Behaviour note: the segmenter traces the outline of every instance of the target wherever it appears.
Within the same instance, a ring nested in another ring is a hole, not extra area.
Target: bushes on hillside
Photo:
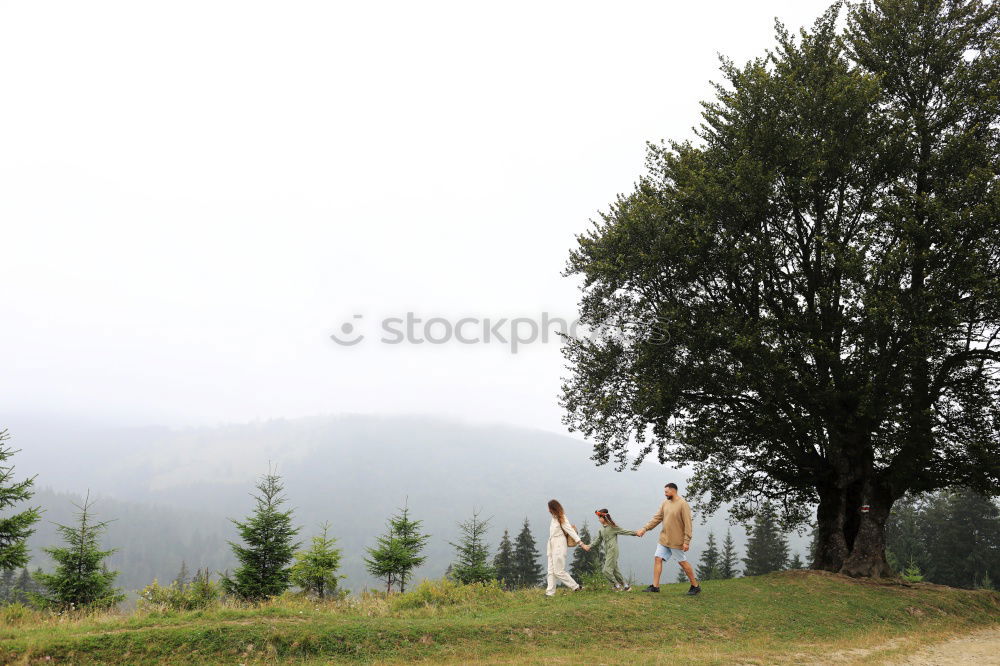
[[[474,602],[478,604],[495,602],[504,598],[504,591],[499,581],[491,580],[476,584],[464,584],[446,579],[439,580],[424,580],[418,586],[407,592],[393,597],[391,601],[392,610],[399,610],[424,607],[442,607]]]
[[[211,580],[207,570],[203,572],[199,570],[191,581],[176,580],[166,586],[161,586],[156,580],[141,591],[138,603],[140,607],[149,610],[169,610],[176,611],[202,609],[213,606],[221,601],[222,595],[221,585]]]

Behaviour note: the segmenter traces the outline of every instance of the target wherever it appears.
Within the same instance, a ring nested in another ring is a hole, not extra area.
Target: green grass
[[[408,595],[321,604],[288,597],[254,608],[228,608],[183,612],[148,612],[72,617],[35,613],[0,615],[0,663],[225,663],[229,664],[362,662],[386,663],[415,660],[500,663],[692,663],[701,664],[798,662],[822,659],[835,651],[847,662],[867,662],[913,650],[923,644],[997,622],[1000,617],[1000,594],[927,585],[879,584],[815,572],[786,572],[767,576],[705,583],[702,596],[685,597],[686,584],[664,585],[660,594],[590,590],[544,598],[540,590],[509,593],[489,588],[457,588],[441,583],[427,583]]]

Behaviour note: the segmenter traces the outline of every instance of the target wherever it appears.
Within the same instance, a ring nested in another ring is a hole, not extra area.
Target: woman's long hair
[[[557,500],[553,499],[548,502],[548,510],[557,520],[561,524],[566,521],[564,509],[560,503]]]
[[[617,527],[610,514],[606,508],[596,510],[595,514],[600,518],[603,518],[607,523],[614,527]]]

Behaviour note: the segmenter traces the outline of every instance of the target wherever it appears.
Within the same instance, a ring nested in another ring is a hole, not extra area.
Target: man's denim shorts
[[[686,554],[682,549],[670,548],[662,545],[662,544],[658,544],[655,553],[655,557],[662,558],[665,562],[673,559],[678,562],[687,561]]]

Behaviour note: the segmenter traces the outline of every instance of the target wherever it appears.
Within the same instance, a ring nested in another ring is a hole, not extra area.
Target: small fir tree
[[[515,579],[515,586],[519,588],[530,587],[537,587],[542,583],[544,576],[543,568],[539,562],[540,556],[530,529],[529,520],[525,518],[522,529],[516,538],[514,547]]]
[[[99,540],[110,521],[95,522],[88,491],[82,505],[74,505],[79,509],[77,525],[56,525],[64,540],[66,546],[43,548],[56,564],[53,573],[36,572],[33,577],[40,590],[34,590],[29,587],[27,594],[40,606],[59,609],[108,608],[123,600],[126,596],[113,586],[118,572],[108,570],[103,561],[117,549],[101,550]]]
[[[400,592],[405,592],[406,584],[414,569],[422,565],[426,561],[426,557],[420,554],[431,536],[421,533],[422,521],[410,519],[408,505],[404,503],[404,507],[400,511],[393,519],[392,527],[396,540],[400,543],[402,556],[399,561],[396,575],[399,585]]]
[[[227,573],[220,579],[225,593],[247,601],[257,602],[281,594],[290,586],[291,564],[295,550],[301,544],[293,541],[300,529],[292,524],[292,510],[282,510],[281,506],[287,499],[282,495],[283,487],[280,477],[270,470],[256,486],[259,494],[253,495],[256,503],[255,512],[244,521],[231,520],[238,529],[243,544],[229,543],[239,563],[231,578]]]
[[[495,579],[495,571],[489,561],[489,549],[485,539],[490,518],[483,520],[479,518],[479,512],[475,511],[470,519],[459,523],[461,535],[458,543],[451,542],[456,551],[456,560],[453,564],[452,577],[457,581],[464,584],[481,583]]]
[[[291,568],[291,582],[307,593],[322,599],[336,591],[338,580],[345,577],[337,573],[340,565],[342,554],[340,549],[335,547],[336,539],[329,536],[329,522],[321,524],[321,534],[313,537],[309,549],[295,553],[295,561]]]
[[[902,578],[907,582],[913,583],[922,582],[924,578],[919,567],[914,560],[911,560],[907,567],[902,574]]]
[[[749,531],[749,537],[747,545],[747,554],[743,561],[745,565],[744,575],[749,576],[764,574],[785,569],[788,561],[788,545],[784,534],[780,531],[776,514],[773,507],[770,503],[766,503],[755,517],[754,526]]]
[[[513,544],[510,538],[509,531],[505,529],[496,554],[493,563],[497,578],[506,589],[514,589],[516,586],[515,553]]]
[[[735,543],[731,535],[731,531],[727,529],[727,532],[719,562],[719,575],[720,579],[731,579],[739,576],[738,565],[739,558],[735,548]]]
[[[592,549],[589,551],[577,546],[574,550],[570,570],[571,575],[579,582],[590,576],[600,572],[602,558],[600,549]],[[579,531],[579,535],[583,543],[590,544],[593,540],[588,524],[586,522]]]
[[[390,528],[386,533],[378,537],[374,546],[366,549],[368,555],[364,560],[368,573],[375,578],[384,581],[386,594],[392,591],[393,586],[396,582],[396,577],[405,556],[401,545]]]
[[[2,571],[0,575],[0,602],[8,602],[14,590],[15,580],[16,574],[14,568],[10,568]]]
[[[420,532],[422,521],[410,519],[408,506],[404,505],[400,512],[388,520],[386,533],[377,538],[375,546],[367,549],[368,556],[365,560],[367,570],[373,577],[385,581],[387,593],[391,591],[393,586],[397,585],[400,592],[404,592],[407,581],[413,570],[421,565],[426,559],[421,553],[430,537]]]
[[[708,537],[705,551],[701,554],[700,561],[696,571],[697,577],[699,581],[719,579],[721,577],[719,568],[720,562],[720,554],[715,539],[714,534],[710,532]]]
[[[30,603],[35,599],[34,595],[36,595],[41,591],[41,587],[27,568],[23,568],[15,580],[10,593],[9,601],[12,603],[20,603],[25,604]],[[41,571],[40,567],[34,574],[36,577]]]
[[[190,576],[187,565],[185,560],[182,561],[181,567],[177,575],[173,581],[182,587],[186,585],[190,582]]]

